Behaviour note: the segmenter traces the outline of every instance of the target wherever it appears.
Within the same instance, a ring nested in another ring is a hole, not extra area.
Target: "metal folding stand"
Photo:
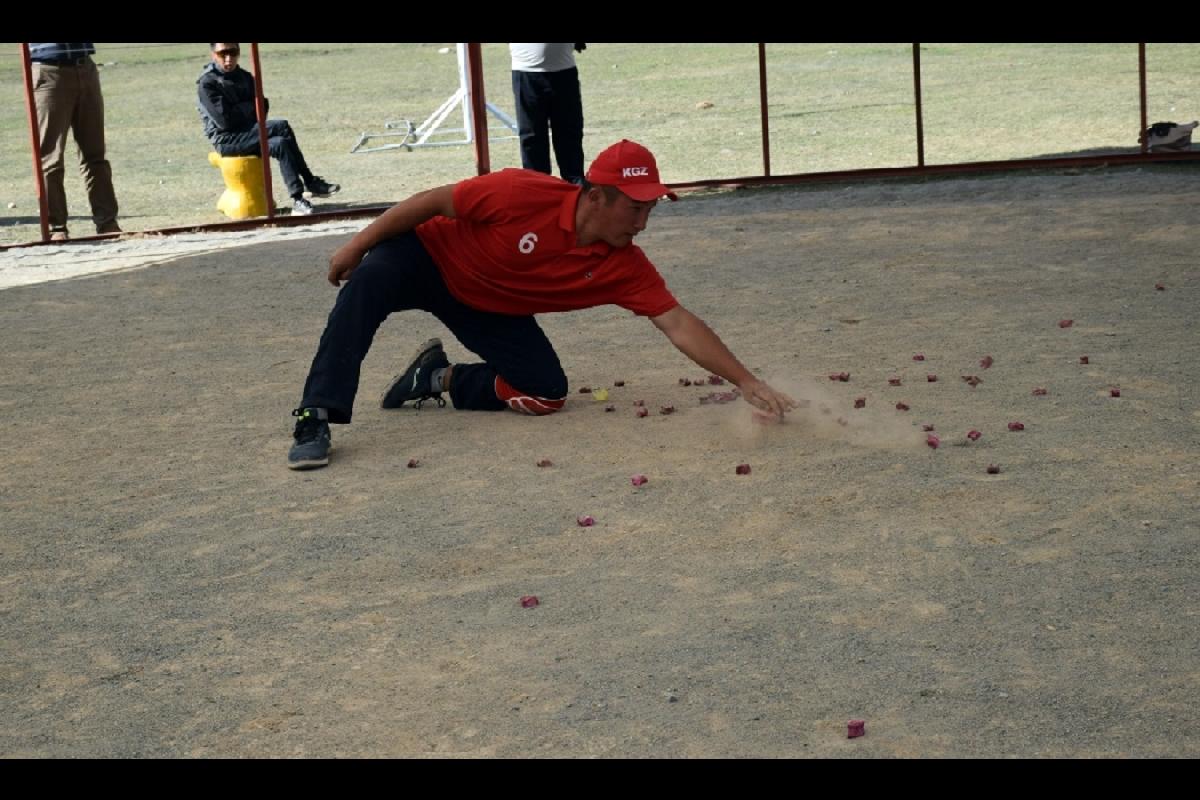
[[[410,151],[419,147],[434,147],[455,146],[473,143],[474,139],[471,100],[471,90],[467,75],[466,43],[457,43],[457,56],[460,87],[418,127],[408,120],[386,121],[383,134],[363,132],[350,153],[366,153],[403,148]],[[518,130],[517,124],[511,117],[491,103],[485,103],[486,110],[503,124],[508,135],[490,137],[491,142],[515,138]],[[442,129],[445,122],[456,109],[461,109],[465,127]],[[401,142],[370,146],[366,146],[371,140],[399,138]]]

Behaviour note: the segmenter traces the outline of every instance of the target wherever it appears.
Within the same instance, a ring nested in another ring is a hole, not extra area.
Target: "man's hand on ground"
[[[796,401],[788,395],[775,389],[763,381],[756,379],[744,382],[740,387],[745,400],[760,410],[773,414],[780,418],[787,412],[797,407]]]

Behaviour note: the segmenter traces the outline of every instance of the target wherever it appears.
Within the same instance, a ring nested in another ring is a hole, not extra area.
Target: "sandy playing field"
[[[299,475],[284,468],[293,408],[335,292],[323,279],[328,254],[356,228],[197,242],[194,250],[150,240],[0,253],[0,406],[5,422],[0,501],[0,757],[258,756],[579,757],[1200,756],[1200,625],[1197,580],[1200,414],[1196,170],[1182,167],[730,192],[661,206],[640,242],[682,301],[716,328],[744,360],[806,403],[782,425],[754,425],[746,403],[700,404],[716,387],[679,385],[704,376],[644,321],[613,307],[542,318],[574,386],[566,411],[552,417],[378,409],[379,392],[424,338],[449,335],[430,317],[412,312],[387,321],[365,366],[355,425],[335,429],[332,467]],[[123,270],[41,284],[18,276],[90,262]],[[847,720],[866,719],[866,737],[847,740]],[[921,425],[933,425],[942,446],[929,448]],[[607,403],[577,391],[608,388]]]

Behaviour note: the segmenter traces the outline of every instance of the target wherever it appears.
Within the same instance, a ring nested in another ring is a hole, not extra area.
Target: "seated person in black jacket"
[[[238,66],[240,47],[238,43],[210,43],[213,63],[208,65],[197,80],[200,111],[206,135],[221,156],[260,156],[259,132],[255,104],[255,77]],[[327,197],[339,191],[340,186],[317,177],[309,170],[291,127],[286,120],[267,119],[269,154],[278,160],[283,179],[293,202],[293,215],[313,214],[313,205],[303,196],[306,190],[316,197]]]

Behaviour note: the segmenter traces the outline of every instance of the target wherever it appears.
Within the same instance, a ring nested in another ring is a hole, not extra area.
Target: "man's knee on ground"
[[[545,394],[531,393],[514,388],[504,378],[497,376],[495,380],[495,390],[497,397],[513,411],[534,416],[543,416],[559,412],[565,405],[567,388],[565,375]]]

